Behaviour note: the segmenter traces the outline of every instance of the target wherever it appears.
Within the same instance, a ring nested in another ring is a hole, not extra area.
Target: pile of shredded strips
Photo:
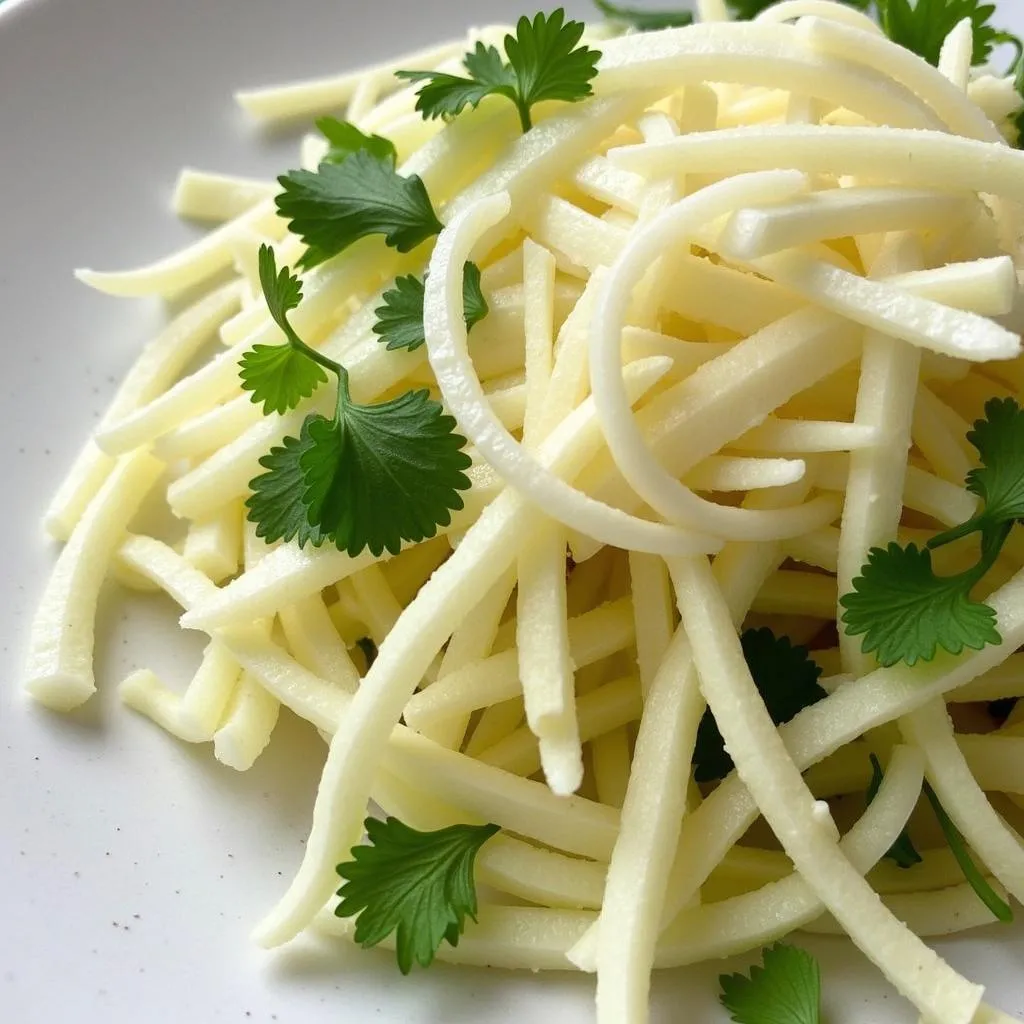
[[[1010,1021],[926,945],[925,939],[1009,919],[1024,895],[1024,653],[1024,497],[1023,324],[1024,154],[1016,148],[1024,82],[1020,45],[972,0],[858,2],[706,0],[699,17],[600,7],[609,20],[587,29],[557,10],[341,77],[240,94],[241,106],[263,122],[320,116],[297,168],[272,183],[185,170],[177,188],[178,213],[218,224],[202,240],[144,269],[79,276],[110,295],[189,297],[183,311],[145,348],[52,505],[45,526],[64,546],[32,629],[26,689],[45,705],[70,710],[93,694],[93,626],[103,577],[168,593],[210,643],[182,694],[142,669],[120,683],[124,703],[241,771],[269,744],[282,704],[330,742],[305,855],[292,885],[256,931],[259,943],[277,947],[309,926],[395,951],[402,972],[434,961],[595,973],[601,1024],[646,1022],[651,971],[766,948],[752,974],[722,977],[722,1003],[742,1024],[814,1024],[822,981],[814,958],[780,939],[794,931],[847,934],[927,1022]],[[172,537],[128,532],[139,506],[157,491],[184,526]],[[212,337],[224,348],[185,376]]]

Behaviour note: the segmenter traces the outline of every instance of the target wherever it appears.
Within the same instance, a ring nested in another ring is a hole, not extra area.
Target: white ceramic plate
[[[206,749],[188,749],[118,705],[111,686],[131,668],[147,665],[173,679],[185,679],[198,649],[180,638],[169,603],[133,599],[129,616],[114,587],[106,597],[99,644],[100,695],[74,716],[55,716],[25,702],[18,693],[26,628],[54,552],[38,526],[41,511],[138,346],[162,320],[159,304],[106,299],[73,282],[72,267],[119,268],[148,260],[183,243],[193,233],[170,215],[168,197],[181,164],[268,176],[294,161],[293,139],[259,137],[230,102],[233,87],[333,72],[458,33],[467,21],[508,20],[522,12],[506,0],[478,0],[471,6],[436,0],[173,0],[8,0],[0,5],[0,313],[3,439],[0,443],[4,574],[0,611],[4,664],[0,709],[0,1020],[8,1024],[237,1022],[451,1024],[537,1019],[569,1024],[591,1020],[592,980],[435,967],[404,980],[388,955],[305,940],[274,956],[250,945],[247,931],[281,892],[301,853],[324,747],[311,730],[285,715],[267,754],[243,777],[217,764]],[[814,943],[825,973],[825,999],[831,1024],[914,1020],[908,1008],[844,940]],[[1010,1011],[1024,1011],[1024,930],[995,927],[940,947],[956,966],[990,987],[990,1000]],[[654,990],[655,1022],[725,1020],[716,1004],[716,965],[659,976]],[[1003,22],[1024,32],[1024,12],[1010,4]],[[580,0],[566,5],[579,16],[588,10]]]

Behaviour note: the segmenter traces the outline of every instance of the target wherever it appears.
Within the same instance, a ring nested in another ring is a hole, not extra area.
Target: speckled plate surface
[[[0,612],[4,668],[0,700],[0,1018],[5,1024],[279,1022],[283,1024],[483,1024],[530,1019],[575,1024],[591,1020],[592,982],[578,977],[543,978],[440,966],[403,980],[387,955],[305,940],[274,956],[251,946],[247,931],[281,892],[301,854],[324,748],[310,728],[285,715],[267,754],[243,777],[215,763],[207,748],[188,749],[117,705],[112,684],[141,664],[183,681],[198,655],[198,642],[177,632],[173,606],[156,598],[126,600],[114,586],[105,593],[99,640],[99,696],[72,717],[55,716],[22,700],[19,689],[27,624],[54,552],[37,523],[46,502],[139,346],[163,320],[159,303],[119,301],[91,293],[70,276],[75,265],[116,268],[152,259],[193,234],[168,211],[171,188],[180,165],[268,175],[291,163],[294,138],[259,136],[231,103],[232,88],[336,71],[457,33],[467,21],[507,20],[522,12],[504,0],[479,0],[471,6],[443,0],[174,0],[6,0],[0,6],[0,338],[3,585]],[[813,943],[822,961],[831,1024],[914,1020],[913,1014],[845,941]],[[1024,1012],[1024,928],[992,928],[940,946],[956,966],[989,986],[993,1003]],[[724,1021],[715,1001],[717,965],[659,976],[654,993],[656,1022]],[[1024,31],[1024,10],[1010,3],[1004,21]]]

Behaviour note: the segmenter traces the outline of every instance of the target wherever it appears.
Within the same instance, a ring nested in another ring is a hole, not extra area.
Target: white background
[[[293,163],[293,139],[261,137],[231,104],[232,88],[334,72],[459,33],[467,21],[507,20],[523,12],[501,0],[472,3],[326,0],[9,0],[0,7],[0,355],[3,583],[0,589],[0,632],[5,670],[0,688],[0,1019],[6,1024],[234,1022],[452,1024],[534,1019],[569,1024],[591,1020],[592,980],[578,977],[543,978],[437,966],[405,980],[390,955],[304,940],[280,954],[266,955],[248,944],[247,931],[281,893],[301,854],[323,749],[315,733],[284,713],[270,750],[244,777],[216,764],[207,748],[188,749],[117,705],[112,686],[132,668],[146,666],[182,682],[190,675],[200,644],[176,634],[174,609],[163,600],[135,600],[130,618],[114,586],[105,594],[98,650],[99,696],[72,717],[55,716],[26,702],[19,693],[26,629],[54,551],[37,524],[45,504],[138,347],[162,321],[159,303],[105,299],[74,283],[70,270],[80,264],[112,269],[148,261],[194,236],[169,211],[169,195],[180,165],[270,176]],[[846,942],[815,943],[824,968],[827,1015],[832,1024],[914,1020],[907,1007]],[[957,967],[990,986],[990,997],[1009,1010],[1024,1012],[1024,929],[991,928],[941,947]],[[724,1021],[716,1002],[715,965],[658,977],[654,992],[656,1022]],[[1002,21],[1024,31],[1024,17],[1016,5]],[[589,11],[579,2],[566,5],[578,16]]]

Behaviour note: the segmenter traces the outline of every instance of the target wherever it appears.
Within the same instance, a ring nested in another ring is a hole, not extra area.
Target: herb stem
[[[533,126],[531,117],[529,104],[522,99],[517,97],[516,104],[520,119],[522,131],[525,133],[532,129]]]

